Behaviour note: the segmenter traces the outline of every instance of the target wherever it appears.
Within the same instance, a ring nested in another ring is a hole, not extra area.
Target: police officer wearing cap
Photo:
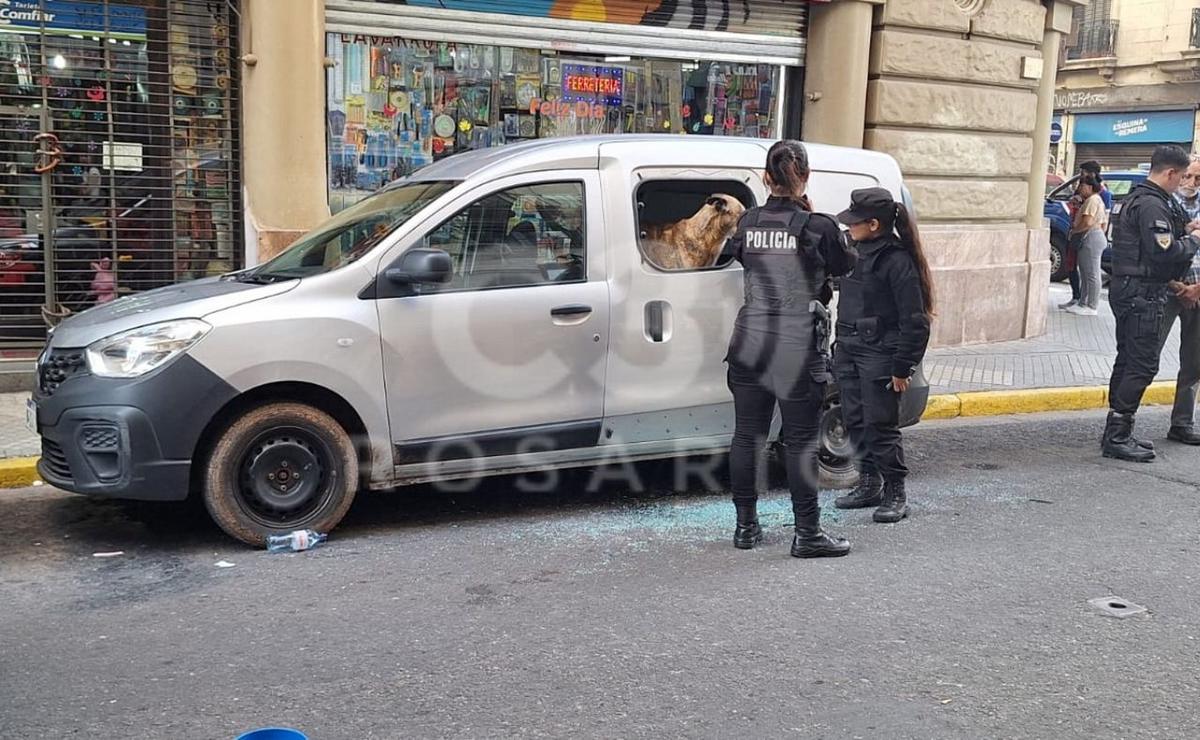
[[[764,450],[777,406],[782,419],[781,442],[796,525],[790,554],[799,558],[843,556],[851,550],[848,541],[825,533],[819,525],[817,444],[818,424],[828,378],[828,302],[832,295],[827,278],[847,273],[852,259],[834,218],[812,212],[805,192],[810,172],[806,150],[799,141],[779,141],[767,153],[764,181],[772,193],[764,206],[746,211],[723,251],[742,262],[745,300],[737,317],[727,356],[729,385],[734,401],[736,423],[728,461],[737,520],[733,546],[748,550],[763,540],[756,509]]]
[[[856,490],[835,500],[835,507],[846,509],[877,507],[873,514],[874,522],[897,523],[909,515],[905,482],[907,474],[900,430],[900,399],[926,350],[930,335],[930,318],[933,313],[933,286],[916,225],[904,204],[897,203],[887,189],[871,188],[853,191],[849,208],[838,215],[839,220],[846,225],[859,256],[851,274],[841,280],[834,359],[843,418],[861,476]]]
[[[1156,458],[1153,445],[1133,437],[1134,418],[1146,389],[1158,373],[1160,356],[1159,337],[1169,291],[1168,284],[1183,277],[1200,244],[1200,231],[1188,232],[1190,225],[1182,208],[1172,194],[1177,190],[1189,165],[1189,154],[1177,146],[1159,146],[1153,153],[1148,179],[1135,187],[1123,202],[1113,241],[1113,262],[1109,301],[1116,320],[1117,353],[1109,388],[1110,410],[1101,444],[1104,457],[1148,463]]]

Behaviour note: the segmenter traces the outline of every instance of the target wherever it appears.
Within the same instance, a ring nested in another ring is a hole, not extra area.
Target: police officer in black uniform
[[[907,209],[881,187],[853,191],[850,208],[837,216],[848,227],[858,258],[851,274],[841,280],[838,312],[835,363],[843,417],[861,476],[857,489],[835,501],[837,508],[854,509],[877,506],[872,518],[879,523],[897,523],[909,515],[905,482],[907,474],[900,432],[900,396],[925,353],[930,335],[930,318],[933,312],[932,280],[916,226]]]
[[[1147,463],[1155,459],[1153,445],[1133,437],[1134,418],[1146,389],[1158,373],[1160,356],[1158,337],[1168,296],[1168,282],[1181,278],[1200,245],[1200,230],[1188,234],[1188,218],[1173,196],[1189,164],[1189,154],[1177,146],[1160,146],[1154,152],[1148,179],[1135,187],[1122,204],[1113,241],[1113,272],[1109,299],[1116,321],[1117,353],[1109,388],[1110,411],[1102,440],[1102,452],[1105,457]]]
[[[748,210],[724,249],[744,266],[744,304],[739,312],[727,356],[729,385],[734,398],[736,421],[729,462],[737,522],[733,545],[748,550],[763,539],[756,511],[759,476],[776,405],[781,410],[783,454],[795,517],[795,535],[790,554],[799,558],[841,556],[849,553],[849,542],[826,534],[819,526],[817,443],[818,422],[829,377],[828,350],[830,328],[826,306],[832,295],[828,277],[847,273],[852,257],[835,221],[829,216],[812,213],[805,192],[810,171],[806,150],[799,141],[779,141],[768,152],[764,181],[773,193],[764,206]]]

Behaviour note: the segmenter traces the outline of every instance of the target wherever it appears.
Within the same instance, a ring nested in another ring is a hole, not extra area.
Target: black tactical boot
[[[757,519],[756,504],[752,502],[747,504],[736,503],[737,523],[733,540],[735,548],[742,549],[751,549],[757,544],[761,543],[763,537],[762,530]]]
[[[908,516],[908,510],[905,483],[903,479],[885,482],[881,505],[873,512],[873,520],[878,523],[897,523]]]
[[[881,501],[881,494],[883,490],[883,482],[881,477],[872,473],[862,473],[856,488],[848,494],[838,497],[833,504],[839,509],[860,509],[879,505]]]
[[[1156,457],[1156,453],[1139,445],[1132,435],[1134,419],[1134,414],[1123,414],[1110,410],[1107,421],[1103,440],[1102,451],[1103,456],[1126,461],[1147,463],[1153,461]]]
[[[1196,446],[1200,446],[1200,434],[1195,431],[1193,427],[1189,426],[1185,427],[1178,427],[1172,426],[1168,433],[1168,439],[1188,445]]]
[[[1131,435],[1131,439],[1135,445],[1145,450],[1155,451],[1155,446],[1153,442],[1149,440],[1143,440]],[[1100,443],[1101,448],[1103,448],[1105,443],[1105,437],[1103,434]],[[1171,437],[1169,433],[1167,437]],[[1200,445],[1200,442],[1195,443]]]
[[[822,530],[819,525],[819,513],[803,521],[797,516],[794,539],[791,548],[791,556],[799,558],[838,557],[847,555],[851,548],[850,543],[843,538],[832,536]]]

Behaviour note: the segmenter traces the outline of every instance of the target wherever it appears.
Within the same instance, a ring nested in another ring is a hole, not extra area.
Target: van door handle
[[[650,341],[656,343],[664,342],[668,338],[669,332],[669,304],[665,301],[658,300],[645,303],[644,310],[645,336]]]
[[[587,315],[593,312],[593,307],[582,304],[567,304],[552,308],[550,313],[552,317],[569,317]]]

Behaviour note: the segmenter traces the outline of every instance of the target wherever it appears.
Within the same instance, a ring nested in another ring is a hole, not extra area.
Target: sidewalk
[[[1058,305],[1070,300],[1070,288],[1065,284],[1052,284],[1048,298],[1050,305],[1046,334],[1038,338],[983,345],[933,350],[926,355],[925,370],[933,394],[1037,388],[1107,386],[1116,352],[1115,320],[1107,303],[1107,290],[1096,317],[1080,317],[1058,309]],[[1158,380],[1175,381],[1179,368],[1179,333],[1177,324],[1163,350]]]
[[[1098,387],[1107,386],[1115,353],[1114,319],[1105,300],[1097,317],[1081,317],[1058,310],[1057,305],[1069,299],[1070,293],[1066,284],[1050,286],[1048,299],[1050,308],[1046,335],[1038,338],[985,345],[934,350],[928,353],[924,366],[934,395],[1043,388]],[[25,393],[0,393],[0,459],[29,457],[39,454],[40,446],[37,438],[25,426]],[[1173,381],[1178,371],[1179,330],[1176,326],[1163,353],[1158,380]],[[5,476],[0,464],[0,480]],[[1092,398],[1086,404],[1097,405]]]

